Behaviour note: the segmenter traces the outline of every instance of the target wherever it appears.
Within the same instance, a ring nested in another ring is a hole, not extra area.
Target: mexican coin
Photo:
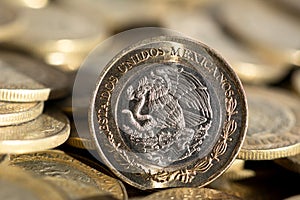
[[[243,87],[240,80],[236,74],[223,58],[207,45],[183,36],[159,36],[141,41],[123,50],[112,59],[100,74],[95,90],[92,97],[89,112],[89,122],[91,134],[95,142],[97,151],[104,162],[116,175],[129,184],[140,189],[146,189],[176,187],[203,186],[220,176],[233,162],[243,143],[247,127],[247,104]]]

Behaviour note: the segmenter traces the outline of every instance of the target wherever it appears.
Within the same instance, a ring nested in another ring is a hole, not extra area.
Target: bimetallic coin
[[[297,154],[297,155],[284,158],[274,160],[274,162],[289,170],[300,174],[300,154]]]
[[[44,150],[54,148],[62,144],[66,141],[69,136],[70,132],[70,128],[69,119],[64,115],[58,111],[54,110],[47,110],[37,118],[31,121],[14,126],[10,126],[0,127],[0,153],[8,154],[15,153],[26,153]]]
[[[94,169],[61,151],[55,150],[50,150],[33,153],[18,155],[11,155],[9,166],[17,166],[44,179],[49,181],[63,190],[67,193],[70,199],[82,199],[102,194],[111,194],[115,199],[122,200],[127,199],[127,194],[121,182],[102,173]]]
[[[39,83],[35,80],[23,74],[12,68],[9,64],[5,63],[0,60],[0,68],[2,76],[0,78],[0,101],[19,102],[29,102],[44,101],[48,100],[50,92],[50,88],[47,87]]]
[[[300,39],[300,27],[299,18],[291,15],[285,12],[278,7],[273,6],[264,1],[254,0],[250,1],[238,0],[233,0],[230,2],[226,1],[219,4],[216,12],[219,20],[230,31],[248,44],[256,48],[256,50],[260,49],[266,54],[273,55],[273,59],[287,64],[287,66],[291,64],[300,65],[299,53]]]
[[[239,78],[231,68],[215,51],[204,44],[184,37],[176,36],[161,36],[141,41],[116,55],[101,73],[91,101],[89,113],[91,132],[100,156],[107,166],[119,177],[131,185],[141,189],[199,186],[204,186],[222,174],[234,160],[243,142],[247,126],[247,105],[243,88]]]
[[[222,199],[233,200],[242,200],[242,199],[238,197],[219,190],[207,188],[173,188],[171,189],[164,190],[162,191],[156,192],[143,198],[139,198],[139,200],[158,200],[156,199],[165,200],[194,200],[205,200],[209,199],[214,200]]]
[[[204,43],[218,51],[230,64],[243,82],[258,84],[265,84],[276,83],[283,79],[287,75],[289,71],[286,66],[282,66],[278,63],[266,58],[262,56],[227,34],[226,35],[222,28],[208,11],[190,10],[184,11],[178,9],[169,13],[165,16],[163,21],[165,26],[174,30],[179,31],[192,37]]]
[[[79,135],[77,131],[76,127],[74,123],[71,123],[71,132],[69,137],[65,144],[67,144],[73,147],[81,149],[95,150],[96,148],[90,135],[88,132],[82,133]],[[80,122],[79,121],[77,125],[80,126]]]
[[[6,102],[0,102],[0,126],[5,126],[19,124],[25,122],[27,122],[36,118],[40,115],[42,114],[44,107],[44,102],[30,102],[26,103]]]
[[[4,62],[8,65],[10,69],[18,72],[38,83],[39,87],[50,88],[50,93],[48,98],[43,100],[53,99],[57,99],[62,98],[70,94],[72,86],[71,74],[66,73],[60,70],[54,68],[48,65],[42,61],[34,57],[23,52],[19,52],[12,50],[0,49],[0,60]],[[8,74],[9,76],[4,78],[3,83],[1,80],[1,84],[8,84],[7,89],[16,87],[18,89],[32,89],[29,87],[33,87],[32,90],[39,89],[27,84],[25,80],[19,79],[12,74]],[[29,101],[35,100],[32,96],[30,99],[30,91],[28,91],[28,97],[24,96],[14,100],[18,101]],[[6,89],[4,85],[3,88]]]
[[[61,191],[57,188],[47,182],[43,180],[33,176],[29,173],[27,173],[20,169],[21,168],[0,165],[0,199],[11,200],[54,200],[52,199],[59,200],[68,200],[67,196]]]
[[[281,89],[277,89],[269,87],[260,87],[246,86],[245,89],[247,96],[249,108],[249,125],[244,143],[238,155],[238,158],[246,160],[271,160],[294,155],[300,153],[300,101],[298,97],[287,91]]]

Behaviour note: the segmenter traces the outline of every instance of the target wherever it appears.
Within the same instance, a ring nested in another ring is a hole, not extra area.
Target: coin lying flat
[[[81,149],[94,150],[96,149],[95,144],[94,144],[92,139],[89,133],[87,132],[78,133],[75,124],[73,123],[75,122],[71,123],[71,132],[69,137],[65,144],[67,144],[73,147]],[[78,121],[77,126],[80,126],[80,122],[79,123]]]
[[[203,186],[222,174],[234,160],[243,142],[247,125],[247,106],[242,86],[238,77],[225,61],[210,48],[203,44],[187,38],[178,36],[163,36],[144,40],[124,50],[119,54],[115,56],[102,72],[92,97],[89,112],[90,128],[98,153],[107,166],[119,177],[131,185],[141,189],[176,187]]]
[[[19,14],[16,9],[15,9],[11,6],[1,1],[0,6],[0,40],[2,41],[6,41],[16,36],[21,33],[24,25],[22,22],[21,18],[19,15]]]
[[[0,94],[3,93],[3,95],[0,95],[1,99],[5,100],[18,101],[22,102],[25,101],[44,101],[50,99],[56,99],[64,97],[71,93],[71,80],[67,74],[48,65],[36,58],[23,52],[19,52],[12,50],[0,49],[0,60],[6,64],[5,66],[1,66],[1,71],[5,70],[7,74],[5,74],[6,76],[1,78],[1,85]],[[50,94],[48,93],[50,88]],[[20,74],[21,78],[18,74]]]
[[[199,40],[213,48],[221,54],[230,64],[243,82],[259,84],[267,84],[279,82],[281,80],[286,76],[289,70],[285,67],[276,62],[276,63],[259,55],[242,43],[235,40],[223,31],[221,26],[214,20],[212,15],[207,11],[198,12],[200,10],[189,11],[183,12],[181,9],[167,14],[164,19],[165,26],[174,30],[181,32]],[[268,73],[264,72],[268,71]]]
[[[236,35],[241,38],[249,44],[263,49],[264,51],[275,55],[274,59],[280,59],[288,64],[300,65],[299,54],[299,49],[300,41],[299,36],[300,32],[299,19],[267,3],[266,2],[254,0],[254,1],[233,0],[230,2],[224,2],[218,6],[219,8],[217,12],[219,20],[231,31]]]
[[[82,199],[101,194],[110,194],[116,199],[121,199],[119,200],[127,199],[127,194],[122,183],[116,179],[110,177],[94,169],[61,151],[55,150],[50,150],[33,153],[18,155],[11,155],[9,165],[19,167],[27,171],[39,176],[44,179],[49,181],[63,190],[67,193],[70,199]]]
[[[0,127],[0,153],[7,153],[5,154],[14,153],[26,153],[44,150],[53,148],[58,146],[65,142],[69,136],[70,132],[70,127],[69,120],[66,116],[59,112],[54,110],[47,110],[37,118],[31,121],[17,125],[13,126],[8,126]]]
[[[13,200],[54,200],[52,199],[61,200],[68,200],[67,196],[61,191],[57,188],[43,180],[33,176],[29,173],[25,172],[19,168],[15,167],[5,166],[1,165],[0,168],[0,199]]]
[[[41,114],[42,114],[44,107],[44,102],[31,102],[25,103],[5,102],[0,102],[0,126],[5,126],[19,124],[25,122],[27,122],[36,118]]]
[[[21,73],[14,69],[8,64],[1,61],[0,62],[0,68],[2,75],[0,79],[0,100],[2,101],[19,102],[29,102],[44,101],[48,100],[50,92],[50,88],[48,88],[45,86],[39,83],[35,80]]]
[[[287,91],[281,89],[256,87],[246,86],[245,89],[247,96],[249,108],[249,125],[244,143],[239,153],[238,158],[248,160],[270,160],[294,155],[300,153],[300,101],[298,97]]]
[[[242,199],[238,197],[215,189],[205,188],[174,188],[165,190],[162,191],[156,192],[143,198],[137,198],[140,200],[158,200],[156,199],[165,200],[171,200],[169,199],[176,200],[183,200],[181,199],[188,200],[204,200],[208,199],[215,200],[221,199],[236,200],[240,200]]]
[[[84,16],[79,14],[81,12],[75,12],[71,9],[67,9],[65,8],[51,4],[43,9],[26,9],[22,11],[22,16],[27,23],[27,28],[21,36],[12,41],[16,45],[20,46],[39,56],[50,64],[59,66],[62,65],[64,70],[73,71],[77,70],[80,66],[80,62],[83,60],[85,55],[101,41],[107,36],[106,29],[101,25],[93,22]],[[77,66],[68,66],[69,62],[73,63],[75,59]]]
[[[300,154],[297,154],[297,155],[284,158],[274,160],[274,162],[289,170],[300,174]]]

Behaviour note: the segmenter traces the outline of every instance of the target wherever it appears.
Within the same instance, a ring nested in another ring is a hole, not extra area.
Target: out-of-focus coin
[[[280,89],[268,87],[260,87],[246,86],[245,89],[247,96],[249,108],[249,125],[244,143],[238,155],[238,158],[248,160],[270,160],[295,155],[300,153],[300,101],[298,97],[287,91]]]
[[[292,73],[291,81],[292,85],[294,91],[298,93],[300,96],[300,69],[296,70]]]
[[[33,176],[29,173],[27,173],[20,169],[16,167],[6,166],[0,165],[0,199],[11,200],[54,200],[52,199],[59,200],[68,200],[67,196],[61,191],[57,188],[47,182],[43,180]]]
[[[285,11],[286,11],[290,14],[295,14],[299,16],[300,14],[300,2],[297,0],[269,0],[270,3],[275,3],[273,4],[277,3],[276,7],[277,6],[280,6],[281,9],[285,9]]]
[[[235,160],[231,166],[222,174],[221,178],[224,178],[230,180],[240,180],[245,179],[250,177],[254,177],[256,174],[254,170],[248,169],[245,168],[245,160],[237,159],[235,159]]]
[[[57,65],[66,64],[64,70],[72,71],[77,70],[80,65],[78,65],[76,69],[68,68],[67,63],[79,58],[83,60],[84,56],[101,41],[104,40],[107,35],[106,30],[102,25],[94,23],[79,12],[75,12],[70,9],[66,9],[52,4],[42,9],[23,9],[22,16],[28,23],[28,27],[21,37],[16,38],[13,43],[27,49],[32,52],[44,58],[46,62],[52,61],[52,65],[59,64]]]
[[[12,1],[8,0],[2,0],[6,3],[11,5],[12,6],[20,8],[25,7],[25,8],[38,9],[45,7],[50,4],[52,0],[16,0]]]
[[[67,144],[73,147],[83,149],[92,150],[96,150],[95,144],[94,144],[92,139],[89,133],[90,132],[84,132],[79,134],[77,131],[76,127],[74,123],[71,123],[71,132],[69,137],[65,144]],[[79,123],[78,121],[77,126],[80,126],[80,122]]]
[[[294,195],[287,198],[282,199],[284,200],[300,200],[300,194],[296,195]]]
[[[1,85],[0,94],[1,99],[11,101],[36,101],[41,100],[56,99],[64,97],[71,93],[71,81],[68,74],[54,68],[46,64],[42,61],[24,53],[11,50],[6,50],[2,49],[0,52],[0,60],[4,62],[0,67],[3,68],[5,75],[1,81]],[[20,73],[23,77],[18,77]],[[45,96],[48,94],[49,97]],[[49,93],[50,88],[50,95]]]
[[[300,154],[297,154],[297,155],[284,158],[274,160],[274,162],[289,170],[300,174]]]
[[[293,16],[264,1],[254,0],[250,1],[238,0],[233,0],[230,2],[226,1],[219,4],[217,12],[218,18],[230,31],[253,47],[259,47],[256,49],[262,49],[263,52],[274,55],[273,59],[290,64],[300,65],[299,53],[300,39],[300,27],[299,18]]]
[[[1,1],[0,6],[0,41],[5,41],[10,39],[13,37],[15,37],[22,32],[22,30],[24,27],[24,25],[18,12],[18,11],[11,6]]]
[[[176,10],[166,14],[164,21],[164,25],[169,28],[181,32],[199,40],[213,48],[221,54],[230,64],[243,82],[259,84],[277,83],[285,77],[289,71],[285,66],[281,66],[280,64],[255,53],[254,51],[243,44],[235,40],[223,31],[219,24],[216,22],[208,11],[188,10],[185,13],[181,10]]]
[[[2,101],[19,102],[29,102],[44,101],[48,100],[50,92],[50,88],[48,88],[45,86],[39,83],[35,80],[21,73],[14,69],[8,64],[1,61],[0,62],[0,68],[2,76],[0,78],[0,100]]]
[[[44,102],[30,102],[26,103],[6,102],[0,102],[0,126],[5,126],[19,124],[25,122],[27,122],[36,118],[41,114],[42,114],[44,106]]]
[[[176,200],[196,200],[194,199],[203,200],[209,199],[214,200],[222,199],[235,200],[242,200],[242,199],[238,197],[219,190],[208,188],[171,188],[173,189],[169,189],[161,191],[156,192],[145,197],[139,198],[136,199],[143,200],[158,200],[156,199],[165,200],[171,200],[169,199]]]
[[[120,178],[131,185],[141,189],[199,186],[204,186],[222,174],[234,160],[243,142],[247,126],[247,105],[243,88],[239,78],[229,65],[212,49],[205,45],[194,40],[179,36],[161,36],[141,41],[116,55],[101,73],[91,100],[89,115],[91,132],[100,156],[107,166]]]
[[[55,150],[49,150],[29,154],[17,155],[11,155],[9,166],[17,166],[25,170],[41,177],[46,180],[51,181],[54,185],[58,186],[66,192],[70,199],[81,199],[107,193],[111,195],[116,199],[122,200],[127,199],[127,194],[121,182],[102,173],[94,169],[61,151]]]
[[[54,148],[60,145],[66,141],[69,136],[70,132],[70,128],[69,119],[63,114],[58,111],[54,110],[47,110],[37,118],[31,121],[17,125],[11,126],[0,127],[0,153],[4,153],[8,154],[13,153],[26,153],[44,150]]]

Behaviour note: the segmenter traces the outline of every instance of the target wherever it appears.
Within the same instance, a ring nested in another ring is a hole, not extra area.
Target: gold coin
[[[19,14],[16,9],[8,4],[7,4],[2,1],[0,3],[0,40],[2,41],[6,41],[16,36],[21,33],[24,27],[24,25]]]
[[[41,177],[59,187],[67,193],[70,199],[82,199],[99,194],[109,194],[115,198],[120,200],[127,199],[127,194],[121,182],[104,174],[68,155],[62,151],[54,150],[48,150],[34,153],[18,155],[11,155],[9,166],[17,166],[25,170]]]
[[[79,134],[75,125],[74,123],[75,122],[71,123],[71,132],[69,137],[65,144],[67,144],[71,146],[76,148],[92,150],[96,150],[95,144],[94,144],[92,139],[88,132],[83,132]],[[78,121],[77,124],[77,126],[80,126],[83,122]]]
[[[16,101],[20,102],[27,101],[44,101],[50,99],[56,99],[64,97],[70,94],[72,86],[71,77],[66,73],[56,69],[46,64],[42,61],[34,57],[23,52],[12,49],[0,49],[0,61],[5,62],[1,66],[1,71],[5,70],[5,77],[1,77],[0,99],[11,101]]]
[[[66,141],[69,136],[70,132],[70,127],[69,120],[66,116],[59,112],[54,110],[47,110],[37,118],[31,121],[17,125],[11,126],[0,127],[0,153],[6,154],[15,153],[26,153],[44,150],[54,148],[62,144]]]
[[[218,4],[216,12],[219,20],[226,28],[249,45],[256,48],[256,51],[260,49],[262,53],[271,55],[279,62],[287,63],[287,66],[291,64],[300,65],[299,52],[300,36],[299,38],[300,33],[299,18],[291,15],[292,14],[286,12],[280,7],[271,6],[267,2],[256,0],[249,1],[237,0],[233,0],[229,2],[228,1]]]
[[[0,83],[0,100],[3,101],[10,101],[23,102],[42,101],[46,101],[48,98],[50,93],[50,89],[31,78],[21,73],[20,73],[7,64],[0,61],[0,68],[1,72]]]
[[[300,174],[300,154],[297,154],[297,155],[284,158],[274,160],[274,162],[289,170]]]
[[[44,102],[30,102],[26,103],[6,102],[0,102],[0,126],[4,126],[18,124],[25,122],[27,122],[36,118],[41,114],[42,114],[44,106]]]
[[[49,6],[39,9],[26,9],[22,11],[22,16],[27,23],[27,27],[23,34],[11,42],[14,44],[22,47],[33,53],[37,54],[50,64],[57,65],[67,64],[75,59],[81,58],[75,63],[79,64],[76,69],[69,68],[70,71],[77,70],[86,54],[100,42],[105,39],[108,34],[104,26],[90,20],[85,16],[80,14],[80,12],[76,12],[71,9],[67,9],[61,6],[50,4]]]
[[[51,3],[51,0],[16,0],[12,1],[8,0],[2,0],[6,3],[10,4],[12,6],[20,8],[24,7],[27,8],[37,9],[42,8],[46,6],[50,3]]]
[[[138,198],[141,200],[189,200],[193,200],[197,199],[202,200],[211,199],[211,200],[215,199],[240,200],[242,199],[238,197],[215,189],[205,188],[173,188],[171,189],[163,190],[149,195],[143,198]]]
[[[245,160],[237,159],[235,159],[235,160],[231,166],[221,175],[221,178],[224,178],[230,180],[240,180],[248,178],[253,177],[256,175],[255,171],[254,171],[250,169],[245,169]]]
[[[300,153],[300,102],[299,98],[288,91],[272,87],[264,87],[245,86],[249,109],[249,124],[245,140],[237,158],[247,160],[270,160],[295,155]]]
[[[29,173],[27,173],[20,169],[16,167],[5,166],[1,165],[0,168],[0,199],[11,200],[66,200],[68,199],[64,193],[57,188],[45,181],[41,179],[34,177]]]
[[[215,49],[217,51],[229,62],[242,81],[247,83],[264,84],[276,83],[283,79],[288,74],[289,70],[278,63],[263,57],[245,45],[239,42],[225,33],[221,26],[217,22],[210,13],[205,10],[201,12],[197,10],[187,10],[183,11],[178,9],[166,15],[163,20],[163,24],[167,27],[177,31],[179,31],[204,43]]]

